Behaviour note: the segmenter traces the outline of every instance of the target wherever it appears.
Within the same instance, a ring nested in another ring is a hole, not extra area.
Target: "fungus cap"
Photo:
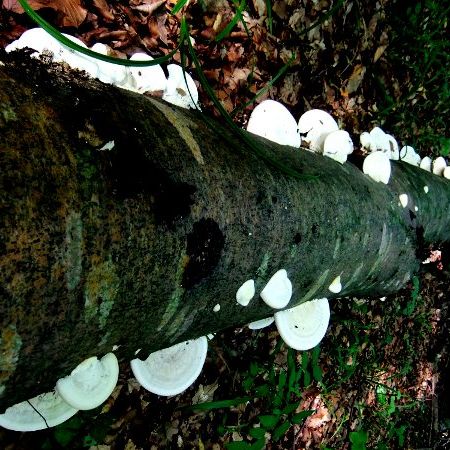
[[[95,408],[100,405],[110,396],[116,385],[118,380],[119,368],[116,356],[112,353],[109,353],[99,360],[95,357],[87,358],[73,370],[70,375],[58,380],[56,386],[56,390],[67,403],[75,408],[82,410],[87,410]]]
[[[421,160],[419,167],[426,171],[431,172],[432,168],[432,160],[430,157],[426,156]]]
[[[328,288],[330,292],[334,293],[338,293],[341,292],[342,288],[341,279],[340,275],[334,279]]]
[[[347,160],[347,155],[353,153],[353,143],[351,138],[348,132],[344,130],[338,130],[328,134],[324,141],[323,151],[323,155],[331,158],[342,164]]]
[[[301,140],[298,133],[296,120],[284,105],[274,100],[265,100],[256,106],[250,116],[247,126],[247,131],[282,145],[287,145],[298,148]]]
[[[267,327],[273,323],[275,319],[274,318],[273,316],[255,321],[254,321],[248,324],[248,327],[253,330],[256,330],[261,329]]]
[[[371,146],[371,137],[369,132],[362,132],[360,136],[360,143],[362,147],[368,150]]]
[[[299,133],[304,135],[303,140],[309,144],[309,150],[316,152],[322,152],[325,139],[329,133],[338,130],[338,124],[330,114],[320,109],[313,109],[305,112],[299,119],[298,126]]]
[[[285,308],[288,304],[292,295],[292,284],[288,277],[285,269],[281,269],[274,274],[270,279],[262,291],[260,295],[266,304],[271,307],[277,309]]]
[[[32,28],[24,32],[21,37],[5,47],[5,51],[9,52],[20,49],[27,48],[37,51],[31,54],[32,57],[37,57],[45,51],[56,53],[60,48],[60,43],[42,28],[38,27],[39,28]]]
[[[381,151],[376,151],[371,153],[364,159],[363,166],[363,172],[375,181],[385,183],[383,184],[388,184],[390,178],[391,172],[391,164],[388,154]]]
[[[409,146],[403,146],[400,150],[400,160],[407,163],[415,166],[419,166],[420,164],[421,159],[419,155],[418,155],[413,147]]]
[[[249,303],[254,296],[255,294],[255,284],[253,279],[250,279],[245,282],[241,285],[236,293],[236,301],[242,306],[248,306]]]
[[[171,396],[179,394],[188,388],[198,377],[203,367],[206,357],[208,345],[206,335],[197,339],[185,341],[165,349],[151,353],[145,361],[138,359],[131,360],[131,368],[136,379],[144,388],[153,393],[163,396]]]
[[[154,66],[142,67],[130,67],[130,72],[132,79],[132,83],[139,92],[153,92],[164,91],[167,85],[167,80],[163,70],[160,65],[152,65]],[[137,61],[146,61],[144,60],[152,61],[153,57],[141,52],[136,52],[130,58],[130,60]]]
[[[105,83],[117,85],[122,85],[126,83],[128,76],[128,72],[127,67],[116,64],[109,63],[101,60],[95,60],[94,58],[90,58],[98,65],[98,71],[97,78],[101,81]],[[102,43],[95,43],[91,48],[91,50],[103,55],[109,55],[111,50],[108,46]]]
[[[285,343],[292,348],[299,350],[307,350],[316,346],[323,338],[326,332],[329,322],[330,316],[330,310],[327,298],[322,298],[309,301],[295,307],[275,313],[275,322],[279,333]]]
[[[187,109],[191,108],[195,109],[198,102],[198,92],[196,84],[188,72],[184,71],[182,67],[175,64],[169,64],[167,67],[169,74],[162,99],[170,103]]]
[[[0,415],[0,426],[13,431],[35,431],[44,429],[48,427],[53,427],[62,423],[76,414],[79,411],[66,403],[56,391],[51,392],[39,395],[29,400],[14,405],[6,409],[4,413]]]
[[[390,156],[391,143],[385,132],[379,127],[374,127],[370,132],[370,149],[372,152],[376,151],[380,151],[386,153]]]
[[[403,208],[406,208],[408,204],[409,198],[408,200],[408,196],[405,192],[404,194],[400,194],[399,197],[400,203]]]
[[[445,167],[445,168],[443,172],[443,177],[447,179],[450,179],[450,166],[449,166]]]
[[[390,150],[389,153],[389,158],[392,160],[399,160],[399,148],[398,144],[396,140],[392,135],[388,134],[385,135],[389,143]]]
[[[444,171],[447,166],[446,162],[444,158],[440,156],[433,161],[432,166],[432,172],[437,175],[442,176]]]

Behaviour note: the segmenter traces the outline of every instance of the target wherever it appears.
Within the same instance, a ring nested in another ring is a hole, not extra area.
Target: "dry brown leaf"
[[[376,49],[373,60],[375,62],[379,61],[378,60],[382,55],[388,46],[386,45],[381,45]]]
[[[110,8],[106,0],[94,0],[93,3],[94,6],[102,16],[104,18],[109,21],[113,21],[115,16],[111,13]]]
[[[85,19],[87,14],[87,10],[81,6],[80,0],[29,0],[28,2],[31,8],[35,10],[38,10],[42,8],[51,8],[63,14],[63,17],[60,25],[65,26],[73,26],[78,27]],[[3,0],[3,5],[6,9],[16,13],[23,13],[24,11],[17,0]]]

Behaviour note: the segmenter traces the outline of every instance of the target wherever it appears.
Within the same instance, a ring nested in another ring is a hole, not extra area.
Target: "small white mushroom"
[[[450,166],[448,166],[444,169],[443,173],[443,177],[447,179],[450,179]]]
[[[264,328],[270,326],[274,321],[275,320],[273,316],[267,318],[254,321],[248,324],[248,327],[253,330],[256,330]]]
[[[376,151],[371,153],[364,159],[363,166],[363,172],[375,181],[385,183],[383,184],[388,184],[390,178],[391,172],[391,165],[389,157],[386,153],[380,151]]]
[[[303,140],[309,144],[309,150],[320,153],[323,151],[323,147],[326,136],[330,133],[338,130],[338,125],[332,116],[328,113],[322,110],[317,109],[313,109],[304,113],[300,118],[298,124],[299,134],[304,135]]]
[[[348,132],[344,130],[338,130],[328,134],[325,139],[323,149],[323,155],[331,158],[342,164],[347,160],[347,155],[353,153],[353,143],[351,138]]]
[[[406,207],[408,203],[408,195],[406,194],[400,194],[399,197],[400,203],[403,208],[407,208]]]
[[[432,166],[432,161],[430,157],[426,156],[421,160],[419,167],[426,171],[431,172]]]
[[[58,380],[56,386],[56,390],[59,394],[68,404],[77,409],[83,410],[87,410],[95,408],[103,403],[111,394],[118,381],[119,368],[116,356],[112,353],[109,353],[99,360],[95,356],[85,360],[74,369],[70,375]]]
[[[309,301],[295,307],[275,313],[275,322],[279,333],[283,340],[288,346],[297,350],[307,350],[316,346],[323,338],[326,332],[329,322],[330,316],[329,302],[326,298]]]
[[[440,156],[433,161],[432,168],[432,172],[437,175],[442,176],[444,171],[447,166],[446,162],[444,158]]]
[[[219,312],[221,308],[220,304],[216,304],[213,308],[213,312]]]
[[[236,301],[242,306],[248,306],[249,303],[254,296],[255,294],[255,284],[253,279],[250,279],[243,283],[240,287],[236,293]]]
[[[380,151],[386,153],[390,156],[390,151],[391,147],[390,140],[382,129],[378,127],[374,127],[370,132],[370,149],[372,152],[376,151]]]
[[[289,302],[292,295],[292,284],[288,277],[285,269],[281,269],[274,274],[270,279],[262,291],[260,295],[266,304],[275,309],[279,309],[283,308],[288,305]]]
[[[335,293],[339,293],[342,289],[341,279],[340,275],[334,279],[328,288],[330,292]]]
[[[155,92],[164,91],[167,84],[167,80],[163,70],[160,65],[152,65],[154,66],[142,67],[130,67],[130,72],[132,80],[132,83],[138,92]],[[141,52],[136,52],[130,58],[130,60],[137,61],[152,61],[153,57]]]
[[[38,27],[39,28],[33,28],[26,31],[20,36],[21,37],[5,47],[5,51],[9,52],[20,49],[27,48],[37,51],[31,54],[32,57],[38,57],[45,51],[53,53],[57,52],[60,48],[60,43],[42,28]]]
[[[360,136],[360,143],[361,145],[364,149],[369,150],[371,146],[371,142],[372,140],[369,132],[362,132]]]
[[[400,150],[400,160],[407,163],[415,166],[419,166],[421,161],[420,155],[418,155],[413,147],[409,146],[403,146]]]
[[[136,379],[145,389],[153,393],[164,396],[172,396],[181,393],[194,383],[200,374],[206,358],[208,344],[207,337],[205,336],[196,339],[183,342],[162,350],[151,353],[145,361],[138,359],[131,360],[131,368]]]
[[[388,134],[385,135],[389,143],[390,151],[389,158],[392,160],[399,160],[399,149],[398,144],[396,140],[392,135]]]
[[[55,391],[39,395],[29,400],[14,405],[6,409],[4,413],[0,415],[0,426],[10,430],[25,432],[28,431],[35,431],[56,426],[64,422],[76,414],[79,411],[64,401],[58,393]]]
[[[247,126],[247,131],[282,145],[288,145],[296,148],[300,147],[300,136],[298,133],[296,120],[285,106],[280,103],[273,100],[265,100],[255,107],[249,119]]]
[[[424,186],[423,189],[425,193],[428,193],[429,191],[429,187],[428,186]]]
[[[101,81],[105,83],[117,85],[121,85],[126,83],[128,75],[127,67],[116,64],[109,63],[98,59],[91,58],[92,61],[96,63],[98,67],[98,71],[97,78]],[[102,43],[95,43],[91,48],[91,50],[103,55],[109,55],[111,51],[110,47]]]
[[[195,109],[198,102],[198,91],[195,83],[190,74],[185,71],[184,72],[182,67],[174,64],[169,64],[167,68],[169,75],[162,99],[170,103],[187,109],[191,108]]]

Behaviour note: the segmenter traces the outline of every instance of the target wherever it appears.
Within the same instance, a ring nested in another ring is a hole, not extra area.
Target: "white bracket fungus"
[[[448,166],[444,169],[443,173],[443,177],[447,179],[450,179],[450,166]]]
[[[420,166],[420,164],[421,160],[420,155],[418,155],[413,147],[409,146],[405,146],[400,149],[400,157],[401,161],[402,161],[415,166]]]
[[[385,135],[389,143],[390,151],[389,159],[393,160],[399,160],[399,149],[398,144],[396,140],[392,135],[388,134]]]
[[[255,284],[253,279],[250,279],[243,283],[240,287],[236,293],[236,301],[242,306],[248,306],[249,303],[254,296],[255,294]]]
[[[206,357],[208,345],[206,335],[197,339],[183,342],[162,350],[151,353],[145,361],[138,359],[131,360],[131,368],[136,379],[144,388],[153,393],[164,396],[171,396],[179,394],[188,388],[198,377],[203,367]]]
[[[445,159],[443,157],[439,157],[435,159],[432,164],[432,170],[433,174],[440,175],[438,176],[443,176],[444,171],[447,166]]]
[[[298,148],[300,147],[300,136],[298,133],[296,120],[285,106],[278,102],[273,100],[265,100],[255,107],[249,119],[247,126],[247,131],[282,145],[287,145]]]
[[[329,291],[333,293],[339,293],[342,289],[341,279],[340,275],[334,279],[328,288]]]
[[[260,295],[261,297],[267,305],[275,309],[280,309],[286,307],[288,304],[292,295],[292,284],[288,277],[285,269],[281,269],[274,274],[270,279],[262,291]]]
[[[429,172],[431,172],[432,165],[432,161],[430,157],[426,156],[423,158],[422,158],[419,166],[420,168]]]
[[[307,350],[316,346],[323,338],[326,332],[329,322],[330,316],[330,310],[327,298],[323,298],[306,302],[293,308],[275,313],[275,322],[279,333],[283,340],[288,346],[297,350]]]
[[[163,70],[160,65],[152,65],[154,66],[142,67],[130,67],[130,71],[132,79],[132,85],[136,88],[138,92],[153,92],[164,91],[167,84],[167,80]],[[130,60],[137,61],[153,60],[153,58],[145,53],[137,52],[130,57]]]
[[[317,109],[313,109],[305,112],[300,118],[298,124],[298,128],[300,135],[304,135],[303,140],[309,144],[309,150],[320,153],[322,152],[325,139],[329,133],[338,130],[338,124],[330,114],[322,110]]]
[[[33,28],[26,31],[16,40],[5,47],[5,51],[9,52],[20,49],[29,48],[37,51],[30,55],[36,58],[45,51],[55,53],[60,49],[60,43],[42,28],[38,27],[39,28]]]
[[[391,167],[390,160],[387,154],[380,151],[376,151],[371,153],[364,159],[363,166],[363,172],[375,181],[385,183],[383,184],[388,184],[390,178],[391,172]]]
[[[79,411],[65,402],[55,391],[39,395],[29,400],[14,405],[6,409],[4,413],[0,415],[0,426],[10,430],[26,432],[27,431],[35,431],[44,429],[48,427],[53,427],[62,423],[76,414]]]
[[[408,203],[408,195],[406,194],[400,194],[399,197],[400,203],[403,208],[407,208],[406,207]]]
[[[117,383],[118,379],[119,369],[117,358],[113,353],[109,353],[99,360],[95,356],[85,360],[74,369],[69,376],[63,378],[58,380],[56,386],[56,390],[67,403],[75,408],[82,410],[87,410],[95,408],[103,403],[109,397]]]
[[[350,136],[348,132],[344,130],[339,130],[331,132],[327,135],[324,142],[323,151],[323,155],[331,158],[342,164],[347,160],[347,155],[353,153],[353,143]]]
[[[253,330],[257,330],[270,326],[274,321],[275,320],[273,316],[267,318],[254,321],[248,324],[248,327]]]
[[[92,62],[96,63],[98,67],[98,71],[97,78],[101,81],[105,83],[117,85],[122,85],[127,83],[128,79],[128,71],[126,67],[120,65],[109,63],[105,61],[99,60],[95,60],[94,58],[90,58]],[[102,55],[110,55],[111,49],[106,45],[102,43],[96,43],[90,49]]]
[[[386,134],[382,129],[378,127],[374,127],[370,132],[370,140],[369,147],[371,151],[381,151],[388,154],[389,157],[391,148],[390,141]]]
[[[162,99],[170,103],[187,109],[191,108],[195,109],[198,102],[198,91],[195,83],[190,74],[185,71],[184,72],[182,67],[174,64],[169,64],[167,68],[169,75]]]

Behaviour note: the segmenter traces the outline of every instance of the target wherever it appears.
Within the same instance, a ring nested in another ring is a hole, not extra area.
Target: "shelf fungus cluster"
[[[323,339],[329,324],[330,314],[328,299],[324,298],[308,301],[297,306],[283,310],[289,303],[293,291],[292,284],[285,269],[280,269],[269,280],[260,293],[261,299],[269,306],[277,311],[272,316],[249,323],[249,328],[253,330],[264,328],[275,322],[279,334],[287,345],[297,350],[307,350],[313,348]],[[236,302],[242,306],[247,306],[255,294],[255,287],[254,280],[250,279],[243,283],[236,292]],[[337,275],[328,288],[332,293],[338,293],[342,290],[341,277]]]
[[[131,368],[134,375],[138,382],[147,390],[155,394],[163,396],[174,396],[184,391],[197,379],[201,372],[206,358],[208,346],[207,337],[205,336],[196,339],[182,342],[168,348],[151,353],[145,361],[136,358],[131,361]]]
[[[119,368],[117,358],[113,353],[109,353],[99,360],[95,357],[88,358],[80,364],[67,376],[57,381],[54,391],[42,394],[28,400],[9,407],[0,417],[0,426],[15,431],[35,431],[58,425],[69,419],[79,411],[93,409],[99,406],[111,395],[118,381]]]
[[[337,123],[331,115],[324,111],[316,109],[305,112],[297,122],[284,105],[273,100],[265,100],[255,107],[250,117],[247,127],[247,131],[283,145],[288,145],[297,148],[302,145],[307,147],[311,151],[322,154],[343,164],[347,159],[348,154],[353,153],[353,143],[348,132],[344,130],[340,130]]]
[[[41,55],[51,57],[53,62],[66,64],[73,69],[84,71],[91,77],[108,84],[112,84],[125,89],[141,93],[149,93],[160,96],[167,102],[186,108],[198,108],[198,92],[196,84],[190,75],[181,67],[170,63],[167,68],[169,75],[167,79],[161,66],[157,65],[129,68],[125,66],[102,61],[84,54],[79,53],[62,44],[41,28],[34,28],[24,32],[17,40],[6,46],[5,50],[9,52],[25,48],[33,50],[32,57],[39,58]],[[113,55],[113,50],[102,43],[98,43],[91,47],[93,51],[102,55]],[[131,55],[130,60],[139,61],[153,61],[152,57],[141,51]],[[65,34],[65,37],[82,47],[88,48],[83,42],[75,37]]]

